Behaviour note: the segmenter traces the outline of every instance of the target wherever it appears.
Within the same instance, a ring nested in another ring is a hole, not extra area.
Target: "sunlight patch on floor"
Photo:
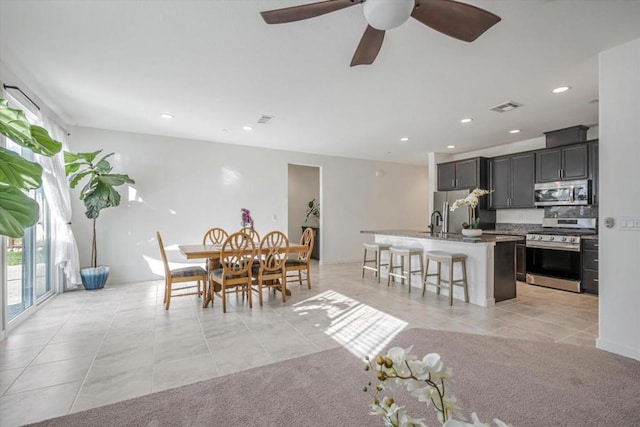
[[[317,324],[325,333],[352,353],[361,358],[365,356],[373,357],[380,353],[397,334],[406,327],[408,323],[356,300],[334,291],[329,290],[294,305],[292,310],[302,316],[307,315],[312,311],[321,310],[325,311],[329,323]]]

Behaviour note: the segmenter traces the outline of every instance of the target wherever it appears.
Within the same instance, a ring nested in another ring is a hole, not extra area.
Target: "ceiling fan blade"
[[[357,4],[361,3],[365,0],[325,0],[325,1],[273,10],[260,12],[266,23],[271,24],[287,23],[311,18],[336,11]]]
[[[471,42],[475,40],[487,30],[502,19],[494,14],[483,9],[467,4],[451,0],[416,0],[416,6],[413,11],[411,16],[426,25],[440,32],[457,39],[464,41]]]
[[[360,41],[352,59],[350,66],[363,65],[369,65],[373,63],[377,56],[381,48],[385,34],[385,30],[379,30],[369,25],[366,29]]]

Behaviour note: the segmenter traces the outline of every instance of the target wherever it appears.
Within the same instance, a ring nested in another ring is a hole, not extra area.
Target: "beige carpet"
[[[391,344],[404,347],[414,344],[414,353],[421,356],[429,352],[438,352],[454,371],[453,391],[466,414],[476,411],[482,421],[488,421],[496,417],[517,426],[640,426],[640,362],[617,356],[592,348],[418,329],[410,329],[399,334]],[[41,426],[333,426],[382,426],[380,420],[368,414],[368,396],[360,390],[371,376],[362,370],[363,363],[346,350],[339,348],[161,392],[35,424]],[[435,426],[433,412],[406,395],[396,395],[396,401],[407,405],[410,415],[426,417],[430,425]]]

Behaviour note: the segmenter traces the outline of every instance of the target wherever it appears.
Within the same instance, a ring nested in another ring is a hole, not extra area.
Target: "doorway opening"
[[[288,166],[288,237],[291,242],[299,242],[304,228],[311,227],[314,231],[314,247],[312,253],[311,258],[319,261],[321,258],[321,237],[320,220],[322,211],[321,198],[321,167],[313,166],[290,164]]]

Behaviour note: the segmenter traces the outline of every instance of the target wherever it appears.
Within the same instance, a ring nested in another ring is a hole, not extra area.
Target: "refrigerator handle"
[[[448,233],[449,212],[449,203],[446,199],[443,203],[443,209],[442,214],[443,220],[442,229],[442,233]]]

